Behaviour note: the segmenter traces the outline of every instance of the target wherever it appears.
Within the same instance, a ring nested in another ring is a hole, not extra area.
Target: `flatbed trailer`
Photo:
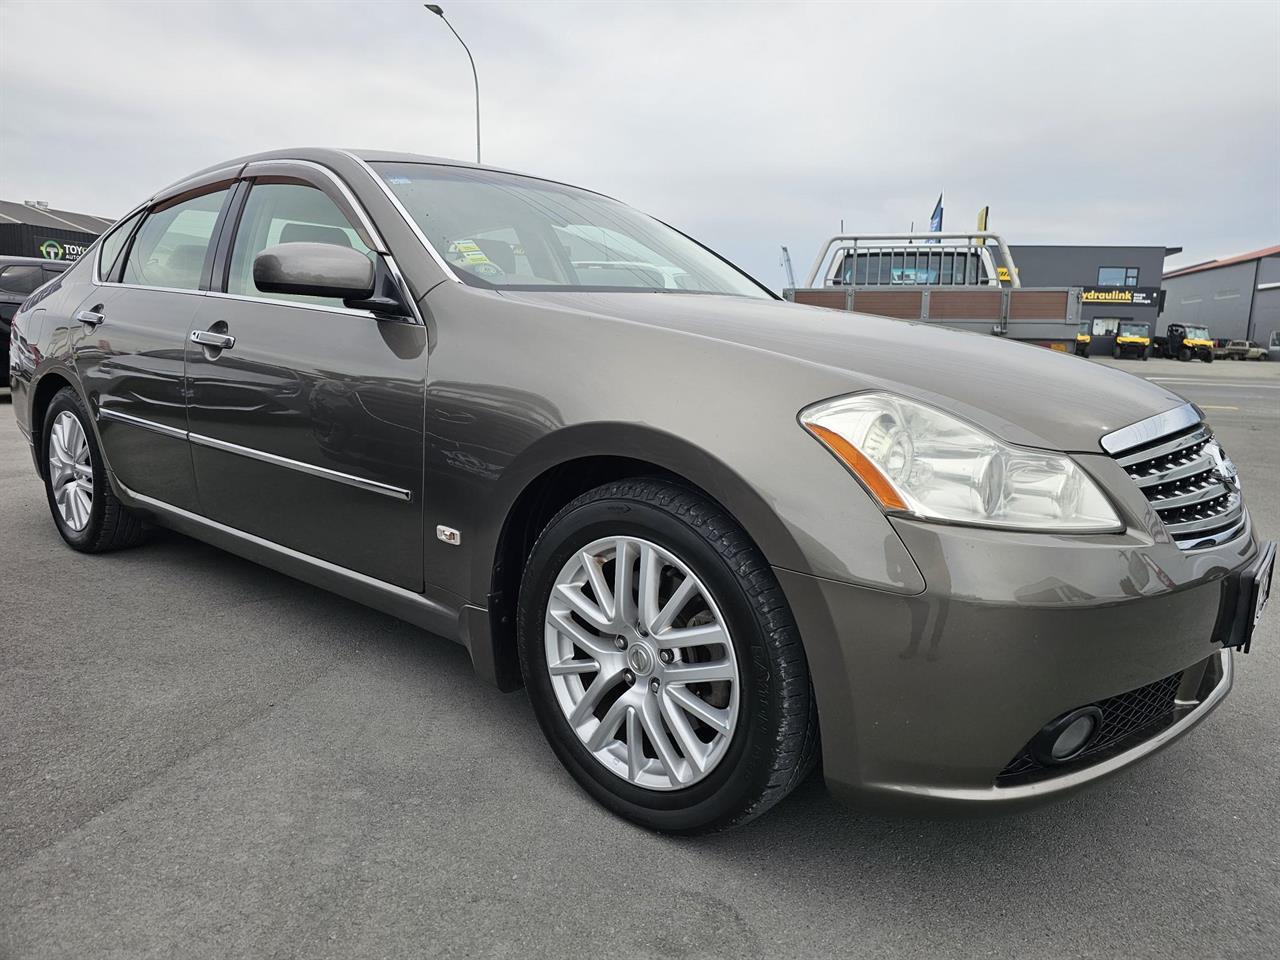
[[[831,237],[818,254],[804,287],[787,288],[783,296],[795,302],[854,312],[931,323],[1030,342],[1066,351],[1074,351],[1081,310],[1081,287],[1021,287],[1011,250],[1000,235],[988,232],[966,233],[919,232],[898,234],[842,234]]]

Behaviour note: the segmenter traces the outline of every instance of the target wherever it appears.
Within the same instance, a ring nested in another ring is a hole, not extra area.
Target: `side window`
[[[123,283],[178,289],[199,290],[203,269],[216,222],[228,190],[224,189],[167,206],[153,209],[139,228],[128,253],[123,275]]]
[[[114,280],[118,275],[119,260],[128,239],[144,212],[140,211],[132,217],[118,225],[114,230],[103,239],[98,252],[98,276],[102,279],[108,281]]]
[[[1093,335],[1098,336],[1115,336],[1117,333],[1119,322],[1118,318],[1095,318],[1093,322]]]
[[[372,259],[374,254],[361,240],[357,232],[334,202],[319,188],[295,183],[258,183],[253,185],[242,213],[234,242],[227,280],[227,292],[235,295],[304,302],[339,307],[343,304],[339,299],[261,292],[253,281],[253,260],[262,250],[278,244],[294,242],[323,243],[349,247]]]
[[[31,293],[47,280],[41,267],[37,265],[10,265],[0,270],[0,288],[6,292],[25,296]]]

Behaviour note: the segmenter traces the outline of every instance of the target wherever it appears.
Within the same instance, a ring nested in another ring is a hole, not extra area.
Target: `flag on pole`
[[[941,232],[943,221],[943,197],[941,193],[940,194],[930,219],[929,232]],[[936,240],[932,240],[927,242],[935,243],[940,242]]]

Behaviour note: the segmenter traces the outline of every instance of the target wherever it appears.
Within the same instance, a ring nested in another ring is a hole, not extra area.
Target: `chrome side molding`
[[[204,435],[180,429],[101,406],[98,411],[99,419],[112,420],[128,424],[176,439],[186,440],[191,443],[229,453],[351,486],[363,490],[406,502],[412,502],[412,491],[377,481],[310,464]]]
[[[178,439],[186,440],[188,436],[187,431],[125,413],[106,407],[99,407],[98,412],[99,420],[110,420],[129,424],[162,435]]]
[[[190,443],[252,459],[352,486],[357,488],[408,502],[413,498],[409,490],[319,466],[310,464],[192,432],[188,434]]]

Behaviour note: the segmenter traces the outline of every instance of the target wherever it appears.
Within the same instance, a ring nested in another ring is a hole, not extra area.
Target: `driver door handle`
[[[101,313],[86,309],[79,311],[74,318],[81,323],[91,328],[95,328],[104,322],[105,316]]]
[[[190,338],[193,343],[221,350],[225,350],[233,348],[235,344],[235,338],[231,335],[206,331],[192,331]]]

